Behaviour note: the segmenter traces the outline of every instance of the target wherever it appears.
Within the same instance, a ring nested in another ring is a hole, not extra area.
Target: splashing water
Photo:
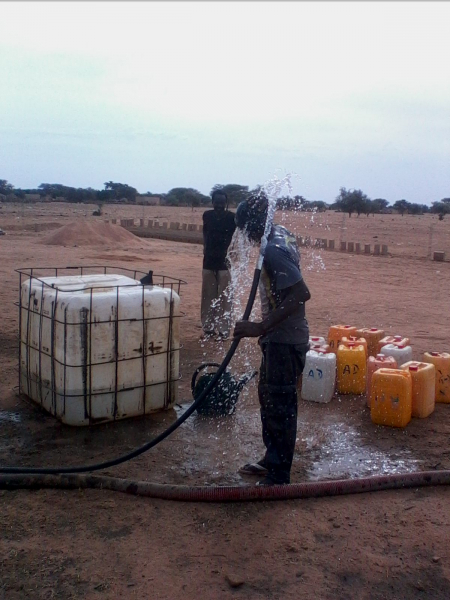
[[[227,292],[232,303],[232,319],[233,327],[237,319],[242,318],[253,279],[253,272],[250,265],[256,263],[258,270],[262,268],[264,253],[273,222],[278,199],[286,187],[290,193],[292,189],[289,173],[281,179],[276,176],[264,184],[263,189],[267,196],[269,205],[264,232],[259,251],[249,240],[243,231],[236,229],[227,255],[230,265],[231,282]],[[257,366],[260,359],[259,347],[249,338],[243,338],[237,353],[237,362],[243,363],[246,373],[253,371]],[[257,318],[261,311],[259,294],[257,296],[250,316],[250,320]],[[244,387],[243,398],[249,395]]]
[[[230,265],[230,283],[223,294],[228,301],[229,310],[225,310],[220,306],[224,299],[219,298],[213,301],[212,305],[213,311],[217,314],[223,314],[231,322],[231,333],[237,320],[241,319],[244,312],[251,287],[253,276],[253,266],[262,267],[264,251],[267,244],[267,239],[274,222],[280,222],[296,235],[304,237],[305,230],[310,231],[315,225],[322,226],[317,208],[311,211],[306,212],[300,208],[296,210],[277,210],[278,201],[286,191],[288,196],[292,195],[291,173],[281,177],[275,176],[266,182],[262,187],[269,201],[268,213],[264,232],[259,251],[257,246],[253,245],[241,230],[236,229],[228,251],[227,258]],[[258,367],[260,359],[260,352],[258,346],[252,338],[243,338],[236,353],[235,359],[230,367],[236,376],[240,376],[242,372],[249,373]],[[302,249],[302,270],[318,272],[325,270],[325,266],[320,247],[306,243]],[[260,298],[258,293],[249,320],[259,320],[261,312]],[[242,394],[243,398],[248,397],[248,388],[245,387]]]

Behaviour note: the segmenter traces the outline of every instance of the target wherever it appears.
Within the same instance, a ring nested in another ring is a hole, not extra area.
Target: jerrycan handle
[[[214,367],[219,368],[220,364],[213,362],[207,362],[209,363],[204,363],[199,366],[195,371],[193,374],[191,382],[191,391],[193,394],[195,387],[195,386],[198,374],[204,369],[208,367]]]

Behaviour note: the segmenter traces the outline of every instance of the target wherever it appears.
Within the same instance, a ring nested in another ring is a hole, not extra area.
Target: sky
[[[341,187],[360,189],[370,197],[430,204],[450,195],[450,45],[448,41],[450,2],[274,2],[189,2],[39,2],[28,2],[0,2],[0,74],[0,176],[19,188],[34,188],[43,182],[102,189],[107,180],[133,185],[140,193],[163,193],[174,187],[192,187],[207,195],[215,184],[235,183],[252,187],[291,173],[292,192],[311,200],[334,201]]]

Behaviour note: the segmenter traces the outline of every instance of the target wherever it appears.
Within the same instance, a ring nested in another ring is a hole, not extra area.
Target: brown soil
[[[383,600],[445,599],[450,598],[449,489],[428,488],[299,501],[208,505],[157,501],[98,491],[31,491],[0,492],[0,599],[101,598],[171,599],[202,598]],[[187,404],[166,413],[87,429],[66,428],[17,393],[17,317],[18,277],[14,270],[20,267],[104,264],[154,271],[188,281],[182,292],[183,323],[180,398],[190,401],[189,375],[201,361],[220,360],[228,346],[216,342],[200,343],[199,304],[202,246],[157,240],[138,240],[129,253],[128,244],[82,245],[80,236],[58,249],[41,243],[48,234],[25,230],[31,223],[59,221],[63,226],[78,218],[80,231],[98,221],[87,207],[40,205],[25,208],[4,205],[0,225],[8,234],[0,238],[2,250],[0,301],[3,312],[0,339],[0,464],[47,465],[90,463],[127,452],[165,428]],[[448,351],[448,300],[450,289],[450,264],[425,261],[431,218],[394,217],[351,218],[353,241],[361,241],[366,223],[374,223],[366,235],[383,235],[411,249],[402,256],[372,257],[306,250],[302,254],[303,271],[313,297],[307,308],[311,334],[322,335],[336,322],[379,327],[411,337],[416,359],[426,350]],[[359,476],[404,471],[450,468],[450,405],[439,405],[428,419],[412,421],[404,431],[373,426],[363,398],[341,396],[324,406],[299,401],[299,433],[292,478],[296,481]],[[251,481],[236,474],[240,465],[260,456],[262,449],[255,382],[249,384],[233,417],[216,421],[193,417],[162,444],[133,461],[110,470],[107,474],[167,483],[208,485],[245,484]],[[253,340],[241,344],[232,369],[239,374],[249,365],[258,367],[259,352]],[[164,212],[170,220],[189,222],[190,210],[145,206],[145,219]],[[142,207],[107,207],[107,217],[142,217]],[[324,222],[335,239],[340,240],[339,215],[325,213]],[[450,252],[446,231],[435,230],[433,243]],[[422,255],[408,243],[416,237]],[[293,224],[300,236],[303,220]]]
[[[113,244],[122,244],[133,247],[142,247],[145,243],[139,238],[119,225],[98,221],[78,223],[80,222],[72,222],[62,226],[42,239],[41,243],[50,246],[54,245],[70,247],[71,246],[109,246]]]

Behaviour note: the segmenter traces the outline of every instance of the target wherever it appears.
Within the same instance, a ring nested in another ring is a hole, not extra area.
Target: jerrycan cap
[[[442,354],[438,352],[430,352],[430,355],[433,356],[439,356]]]
[[[386,358],[384,354],[378,354],[377,353],[376,358],[380,360],[384,360]]]
[[[311,340],[314,341],[318,341],[321,339],[318,337],[311,337]]]
[[[395,335],[394,338],[395,341],[401,341],[403,339],[402,336],[398,335]]]
[[[409,370],[412,371],[418,371],[420,364],[420,363],[415,362],[409,365]]]
[[[342,326],[346,329],[349,329],[354,327],[347,325]]]
[[[399,349],[403,349],[407,347],[407,346],[406,344],[402,344],[397,346]]]
[[[370,328],[370,331],[374,332],[379,330],[376,328]]]

